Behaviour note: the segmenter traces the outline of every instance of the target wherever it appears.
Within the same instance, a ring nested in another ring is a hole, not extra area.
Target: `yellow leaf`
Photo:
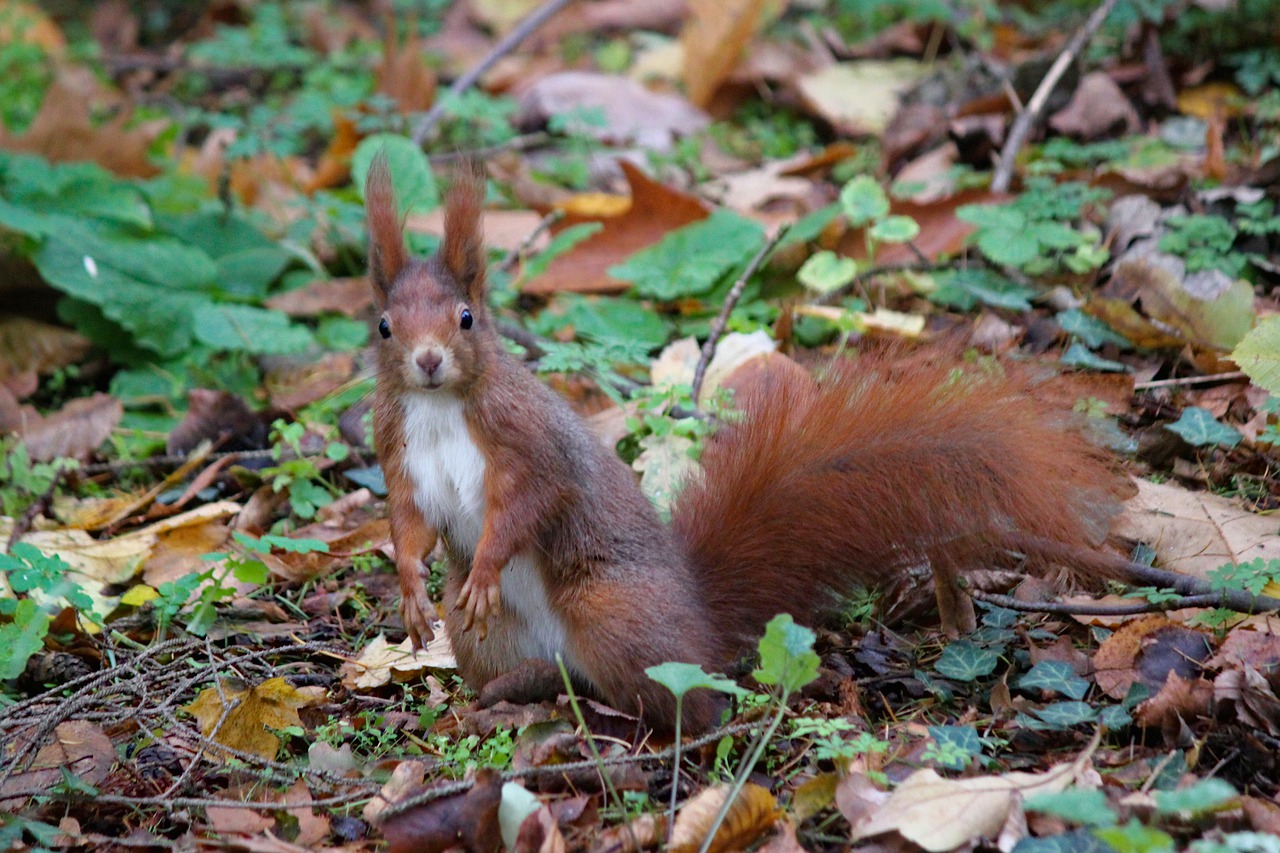
[[[228,748],[273,760],[279,750],[279,739],[267,729],[281,729],[291,726],[302,726],[296,708],[315,702],[315,697],[302,694],[283,678],[276,677],[250,688],[238,680],[226,679],[217,687],[205,689],[184,710],[196,717],[203,735]]]
[[[758,839],[773,826],[779,816],[776,800],[768,790],[758,785],[749,783],[742,790],[731,806],[725,819],[717,831],[709,848],[710,853],[744,848]],[[686,803],[677,816],[673,827],[670,850],[674,853],[692,853],[700,848],[729,791],[729,786],[721,784],[705,790]]]
[[[627,212],[631,206],[631,198],[627,196],[595,192],[574,195],[556,204],[555,208],[567,214],[591,218],[606,218],[619,216]]]
[[[1177,104],[1180,112],[1208,121],[1218,116],[1230,118],[1240,116],[1247,101],[1243,92],[1234,84],[1223,81],[1212,81],[1199,86],[1186,89],[1177,94]]]
[[[120,603],[129,606],[140,606],[159,597],[159,593],[154,588],[144,584],[138,584],[127,591],[120,597]]]

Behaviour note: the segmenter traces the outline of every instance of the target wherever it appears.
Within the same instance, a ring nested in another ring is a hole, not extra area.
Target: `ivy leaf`
[[[1175,791],[1156,791],[1155,796],[1156,811],[1165,814],[1183,814],[1190,818],[1217,810],[1238,797],[1236,790],[1227,782],[1217,777],[1202,779],[1185,788]]]
[[[878,241],[886,243],[907,243],[916,238],[920,232],[920,226],[913,217],[902,215],[894,215],[885,218],[875,223],[870,230],[871,237]]]
[[[1056,320],[1065,333],[1077,336],[1091,350],[1107,344],[1113,344],[1123,349],[1131,349],[1132,345],[1128,339],[1116,332],[1105,322],[1078,309],[1069,309],[1058,314]]]
[[[957,770],[963,769],[974,757],[982,754],[983,744],[974,726],[965,725],[959,726],[947,726],[929,726],[928,730],[931,737],[946,755],[945,747],[949,746],[953,750],[965,756],[966,760],[962,762],[941,760],[938,762],[948,769]]]
[[[1208,410],[1200,407],[1186,407],[1179,420],[1171,424],[1166,424],[1165,428],[1177,434],[1190,444],[1197,447],[1219,445],[1233,447],[1241,441],[1243,437],[1238,431],[1218,422]]]
[[[1031,690],[1043,690],[1056,692],[1076,700],[1082,699],[1088,691],[1089,685],[1087,681],[1076,674],[1070,665],[1061,661],[1044,660],[1036,664],[1016,682],[1018,687]]]
[[[1096,789],[1069,788],[1060,792],[1048,794],[1038,794],[1028,798],[1025,804],[1026,810],[1056,816],[1068,821],[1087,826],[1114,826],[1118,821],[1117,815],[1109,804],[1103,791]]]
[[[938,275],[938,288],[929,296],[932,301],[962,310],[969,310],[979,302],[988,306],[1022,312],[1031,310],[1030,299],[1036,295],[1035,290],[984,270],[970,269]]]
[[[883,189],[875,179],[868,175],[859,175],[848,182],[842,189],[840,195],[840,203],[846,218],[853,227],[860,227],[888,215],[890,208],[889,200]]]
[[[1054,703],[1032,712],[1037,717],[1051,728],[1059,730],[1066,729],[1085,723],[1095,721],[1097,717],[1097,710],[1086,702],[1072,701]]]
[[[826,250],[816,253],[807,259],[797,273],[798,280],[808,289],[819,294],[827,294],[839,289],[853,280],[857,271],[857,265],[853,259],[839,256],[834,252]]]
[[[763,239],[763,230],[758,224],[731,211],[719,209],[705,219],[670,232],[657,243],[637,252],[621,264],[613,266],[609,271],[610,276],[632,283],[637,294],[642,297],[668,301],[707,294],[730,271],[745,263]]]
[[[1104,358],[1092,352],[1078,341],[1070,345],[1060,358],[1060,364],[1103,372],[1128,372],[1132,369],[1124,363]]]
[[[947,644],[935,665],[937,673],[954,680],[968,682],[975,681],[994,672],[1000,658],[995,651],[983,648],[967,640],[961,640]]]
[[[817,635],[811,630],[795,623],[790,614],[780,614],[768,622],[765,634],[759,642],[760,668],[753,671],[753,676],[760,684],[781,686],[786,692],[793,692],[814,680],[817,676],[820,659],[812,649]]]

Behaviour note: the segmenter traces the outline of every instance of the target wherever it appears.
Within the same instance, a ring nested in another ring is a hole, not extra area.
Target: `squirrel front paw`
[[[431,624],[437,615],[434,607],[427,594],[425,587],[420,582],[416,587],[409,589],[402,589],[401,613],[402,621],[415,651],[423,649],[435,638]]]
[[[462,611],[464,622],[464,630],[470,630],[474,625],[477,629],[481,640],[487,636],[487,618],[499,613],[501,608],[500,593],[500,570],[481,568],[473,564],[472,568],[456,600],[455,608]]]

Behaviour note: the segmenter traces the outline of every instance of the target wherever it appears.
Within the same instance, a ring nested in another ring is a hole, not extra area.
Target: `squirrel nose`
[[[429,348],[415,355],[415,360],[420,369],[430,378],[441,365],[443,361],[443,353],[439,349],[433,348]]]

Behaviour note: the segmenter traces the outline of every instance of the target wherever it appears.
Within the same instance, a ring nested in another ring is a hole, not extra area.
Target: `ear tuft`
[[[473,302],[481,302],[484,279],[484,260],[481,216],[485,195],[485,176],[482,165],[473,160],[465,162],[455,173],[444,202],[444,236],[440,251],[441,260]]]
[[[379,306],[385,305],[393,283],[407,262],[407,253],[386,154],[384,150],[378,152],[371,163],[365,186],[365,201],[369,242],[368,253],[370,277]]]

